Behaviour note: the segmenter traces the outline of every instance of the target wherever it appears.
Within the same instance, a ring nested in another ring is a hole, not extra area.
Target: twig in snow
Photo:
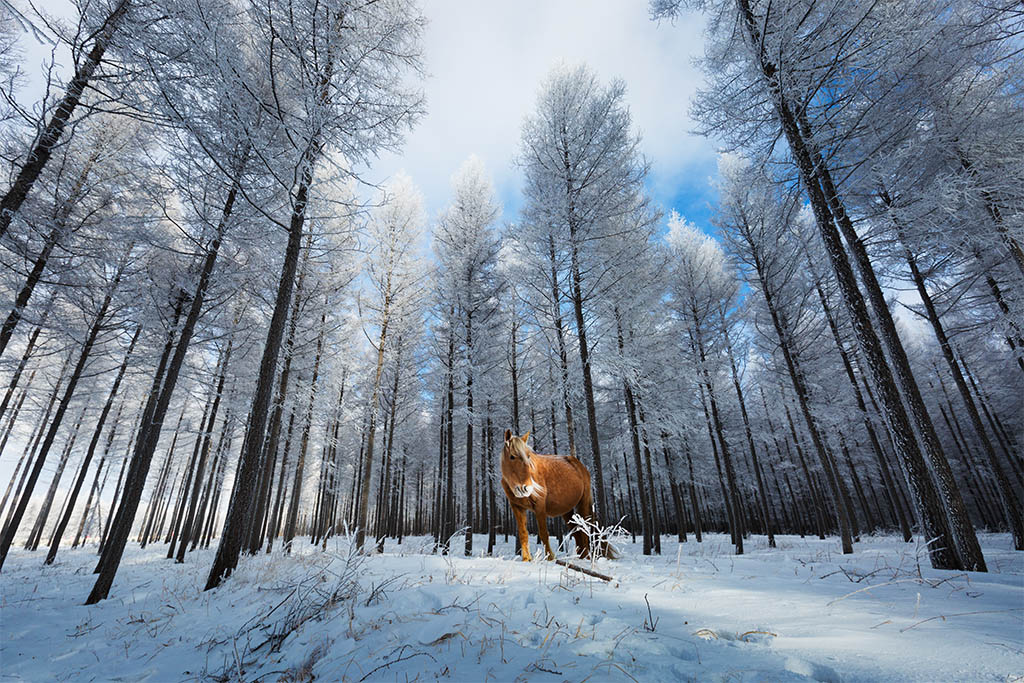
[[[648,599],[646,592],[644,596],[648,611],[648,619],[645,619],[643,626],[645,630],[652,633],[655,632],[658,620],[653,617],[650,605]]]
[[[1024,608],[1010,608],[1012,609],[1000,610],[992,610],[965,612],[946,615],[937,615],[917,622],[900,630],[901,633],[914,628],[921,624],[937,619],[941,619],[944,621],[950,617],[983,614],[1015,612],[1024,611]]]
[[[418,652],[402,657],[400,657],[392,661],[379,665],[365,675],[360,679],[360,683],[365,680],[378,670],[385,668],[397,663],[419,656],[427,656],[436,662],[436,659],[428,653],[422,652]]]
[[[751,635],[758,634],[771,636],[778,637],[777,633],[760,630],[753,630],[742,633],[738,638],[743,641],[746,636]]]

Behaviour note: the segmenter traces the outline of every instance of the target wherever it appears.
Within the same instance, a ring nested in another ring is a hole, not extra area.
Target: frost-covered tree
[[[587,67],[557,67],[542,86],[534,115],[524,123],[519,163],[525,172],[525,226],[548,236],[553,267],[564,261],[566,268],[565,293],[571,304],[582,371],[582,382],[595,478],[597,517],[605,515],[607,503],[592,366],[592,342],[587,340],[589,299],[599,288],[611,264],[593,254],[605,238],[614,235],[642,199],[643,182],[648,168],[638,149],[639,139],[631,129],[631,116],[624,102],[625,84],[618,80],[605,87]]]
[[[368,289],[363,305],[366,337],[370,342],[375,360],[372,366],[367,408],[368,421],[362,465],[362,474],[357,483],[360,498],[355,521],[357,546],[362,547],[366,537],[375,452],[378,412],[382,393],[386,356],[398,349],[396,329],[402,327],[398,322],[418,313],[420,290],[425,274],[421,266],[422,239],[425,220],[422,207],[422,195],[407,176],[401,175],[389,185],[379,207],[372,214],[367,228],[371,249],[365,267]]]
[[[857,6],[838,2],[819,2],[805,8],[745,0],[699,4],[711,15],[704,65],[714,84],[701,92],[694,111],[707,130],[720,134],[733,146],[753,146],[761,159],[774,150],[773,140],[781,133],[813,211],[818,230],[877,391],[927,537],[942,539],[931,547],[932,564],[937,567],[985,570],[984,559],[897,331],[871,259],[854,224],[836,157],[856,135],[863,117],[855,114],[859,94],[868,91],[872,78],[896,65],[882,62],[888,38],[895,32],[911,30],[906,21],[918,22],[924,47],[937,50],[942,40],[932,29],[937,16],[924,2],[917,12],[886,5]],[[655,15],[672,16],[682,5],[678,2],[654,2]],[[890,100],[901,97],[899,88],[890,88]],[[909,412],[903,405],[901,393],[908,399]]]
[[[438,262],[437,276],[438,298],[452,302],[463,357],[465,396],[465,463],[466,527],[471,531],[466,534],[464,551],[467,556],[472,554],[472,531],[474,527],[474,485],[473,464],[475,419],[474,404],[474,379],[479,377],[482,364],[481,351],[487,348],[491,335],[501,282],[495,273],[499,246],[495,225],[501,214],[492,183],[479,159],[471,157],[460,168],[452,179],[453,201],[440,218],[434,231],[434,249]]]

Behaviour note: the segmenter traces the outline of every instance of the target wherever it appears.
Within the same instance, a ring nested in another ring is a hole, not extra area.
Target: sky
[[[515,165],[523,120],[533,112],[541,83],[556,64],[587,64],[604,84],[618,77],[627,84],[626,101],[632,114],[634,130],[641,135],[641,150],[650,165],[648,192],[666,214],[673,208],[706,230],[713,194],[709,179],[716,171],[716,149],[712,142],[691,132],[695,126],[689,115],[689,102],[703,79],[693,62],[703,51],[703,18],[698,14],[683,14],[674,22],[652,22],[646,0],[524,0],[516,3],[462,0],[420,0],[428,22],[423,35],[426,111],[398,153],[386,153],[366,171],[366,181],[381,184],[404,170],[423,192],[428,216],[434,219],[450,199],[450,179],[462,162],[475,153],[491,173],[504,208],[503,220],[515,222],[521,202],[522,175]],[[21,96],[27,103],[43,84],[32,77],[41,73],[52,48],[27,36],[22,40],[28,79]],[[75,10],[68,0],[47,0],[46,9],[57,16],[75,17]]]
[[[522,122],[534,109],[540,85],[552,68],[560,63],[588,65],[604,84],[618,77],[627,84],[626,98],[636,131],[642,135],[641,149],[651,166],[647,191],[666,213],[673,208],[706,229],[712,195],[709,179],[715,172],[716,151],[713,143],[691,132],[694,125],[688,114],[690,101],[702,79],[692,60],[703,52],[703,20],[697,15],[683,15],[674,24],[651,21],[645,0],[532,0],[514,3],[424,0],[422,6],[429,23],[424,33],[425,90],[427,110],[400,153],[383,155],[367,174],[368,179],[379,184],[403,169],[422,190],[429,217],[435,217],[450,200],[450,178],[466,158],[476,153],[492,175],[504,209],[503,221],[515,221],[521,202],[522,175],[513,162],[519,147]]]

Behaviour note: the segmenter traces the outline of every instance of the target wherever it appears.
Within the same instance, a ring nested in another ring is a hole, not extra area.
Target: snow
[[[609,584],[543,560],[525,564],[513,557],[513,538],[499,543],[500,557],[443,557],[427,553],[427,538],[407,538],[400,547],[390,540],[384,554],[362,557],[349,554],[346,539],[330,539],[327,554],[305,544],[289,556],[279,553],[243,559],[237,572],[216,591],[202,592],[213,550],[190,553],[182,566],[165,559],[166,545],[128,548],[109,600],[88,608],[82,604],[92,584],[95,549],[62,550],[54,567],[42,567],[43,553],[14,550],[0,579],[0,679],[7,680],[325,680],[580,681],[615,680],[842,681],[877,680],[1019,680],[1024,673],[1024,553],[1014,553],[1008,534],[981,534],[989,574],[941,572],[928,568],[922,547],[889,536],[864,538],[852,556],[839,555],[837,540],[780,536],[777,550],[768,549],[762,536],[750,538],[746,556],[733,557],[727,537],[709,533],[702,544],[663,538],[663,556],[644,557],[636,544],[621,547],[622,560],[599,560],[597,570],[615,577]],[[486,548],[486,538],[477,537],[473,547]]]

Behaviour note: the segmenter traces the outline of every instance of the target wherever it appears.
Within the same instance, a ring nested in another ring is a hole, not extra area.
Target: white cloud
[[[702,51],[702,18],[688,14],[672,25],[650,21],[646,2],[613,0],[536,0],[514,3],[425,0],[422,7],[430,22],[425,34],[425,60],[429,78],[425,84],[428,112],[408,138],[402,153],[382,156],[367,177],[377,183],[404,168],[424,191],[428,211],[432,217],[449,201],[449,177],[469,155],[476,154],[485,164],[506,207],[506,219],[514,220],[521,182],[512,160],[519,146],[521,122],[534,108],[538,87],[550,69],[560,61],[589,64],[604,82],[616,77],[624,79],[635,128],[643,134],[643,150],[652,165],[651,186],[656,195],[671,196],[673,186],[693,165],[709,163],[714,157],[713,144],[688,132],[694,127],[688,115],[689,100],[701,79],[691,60]]]

